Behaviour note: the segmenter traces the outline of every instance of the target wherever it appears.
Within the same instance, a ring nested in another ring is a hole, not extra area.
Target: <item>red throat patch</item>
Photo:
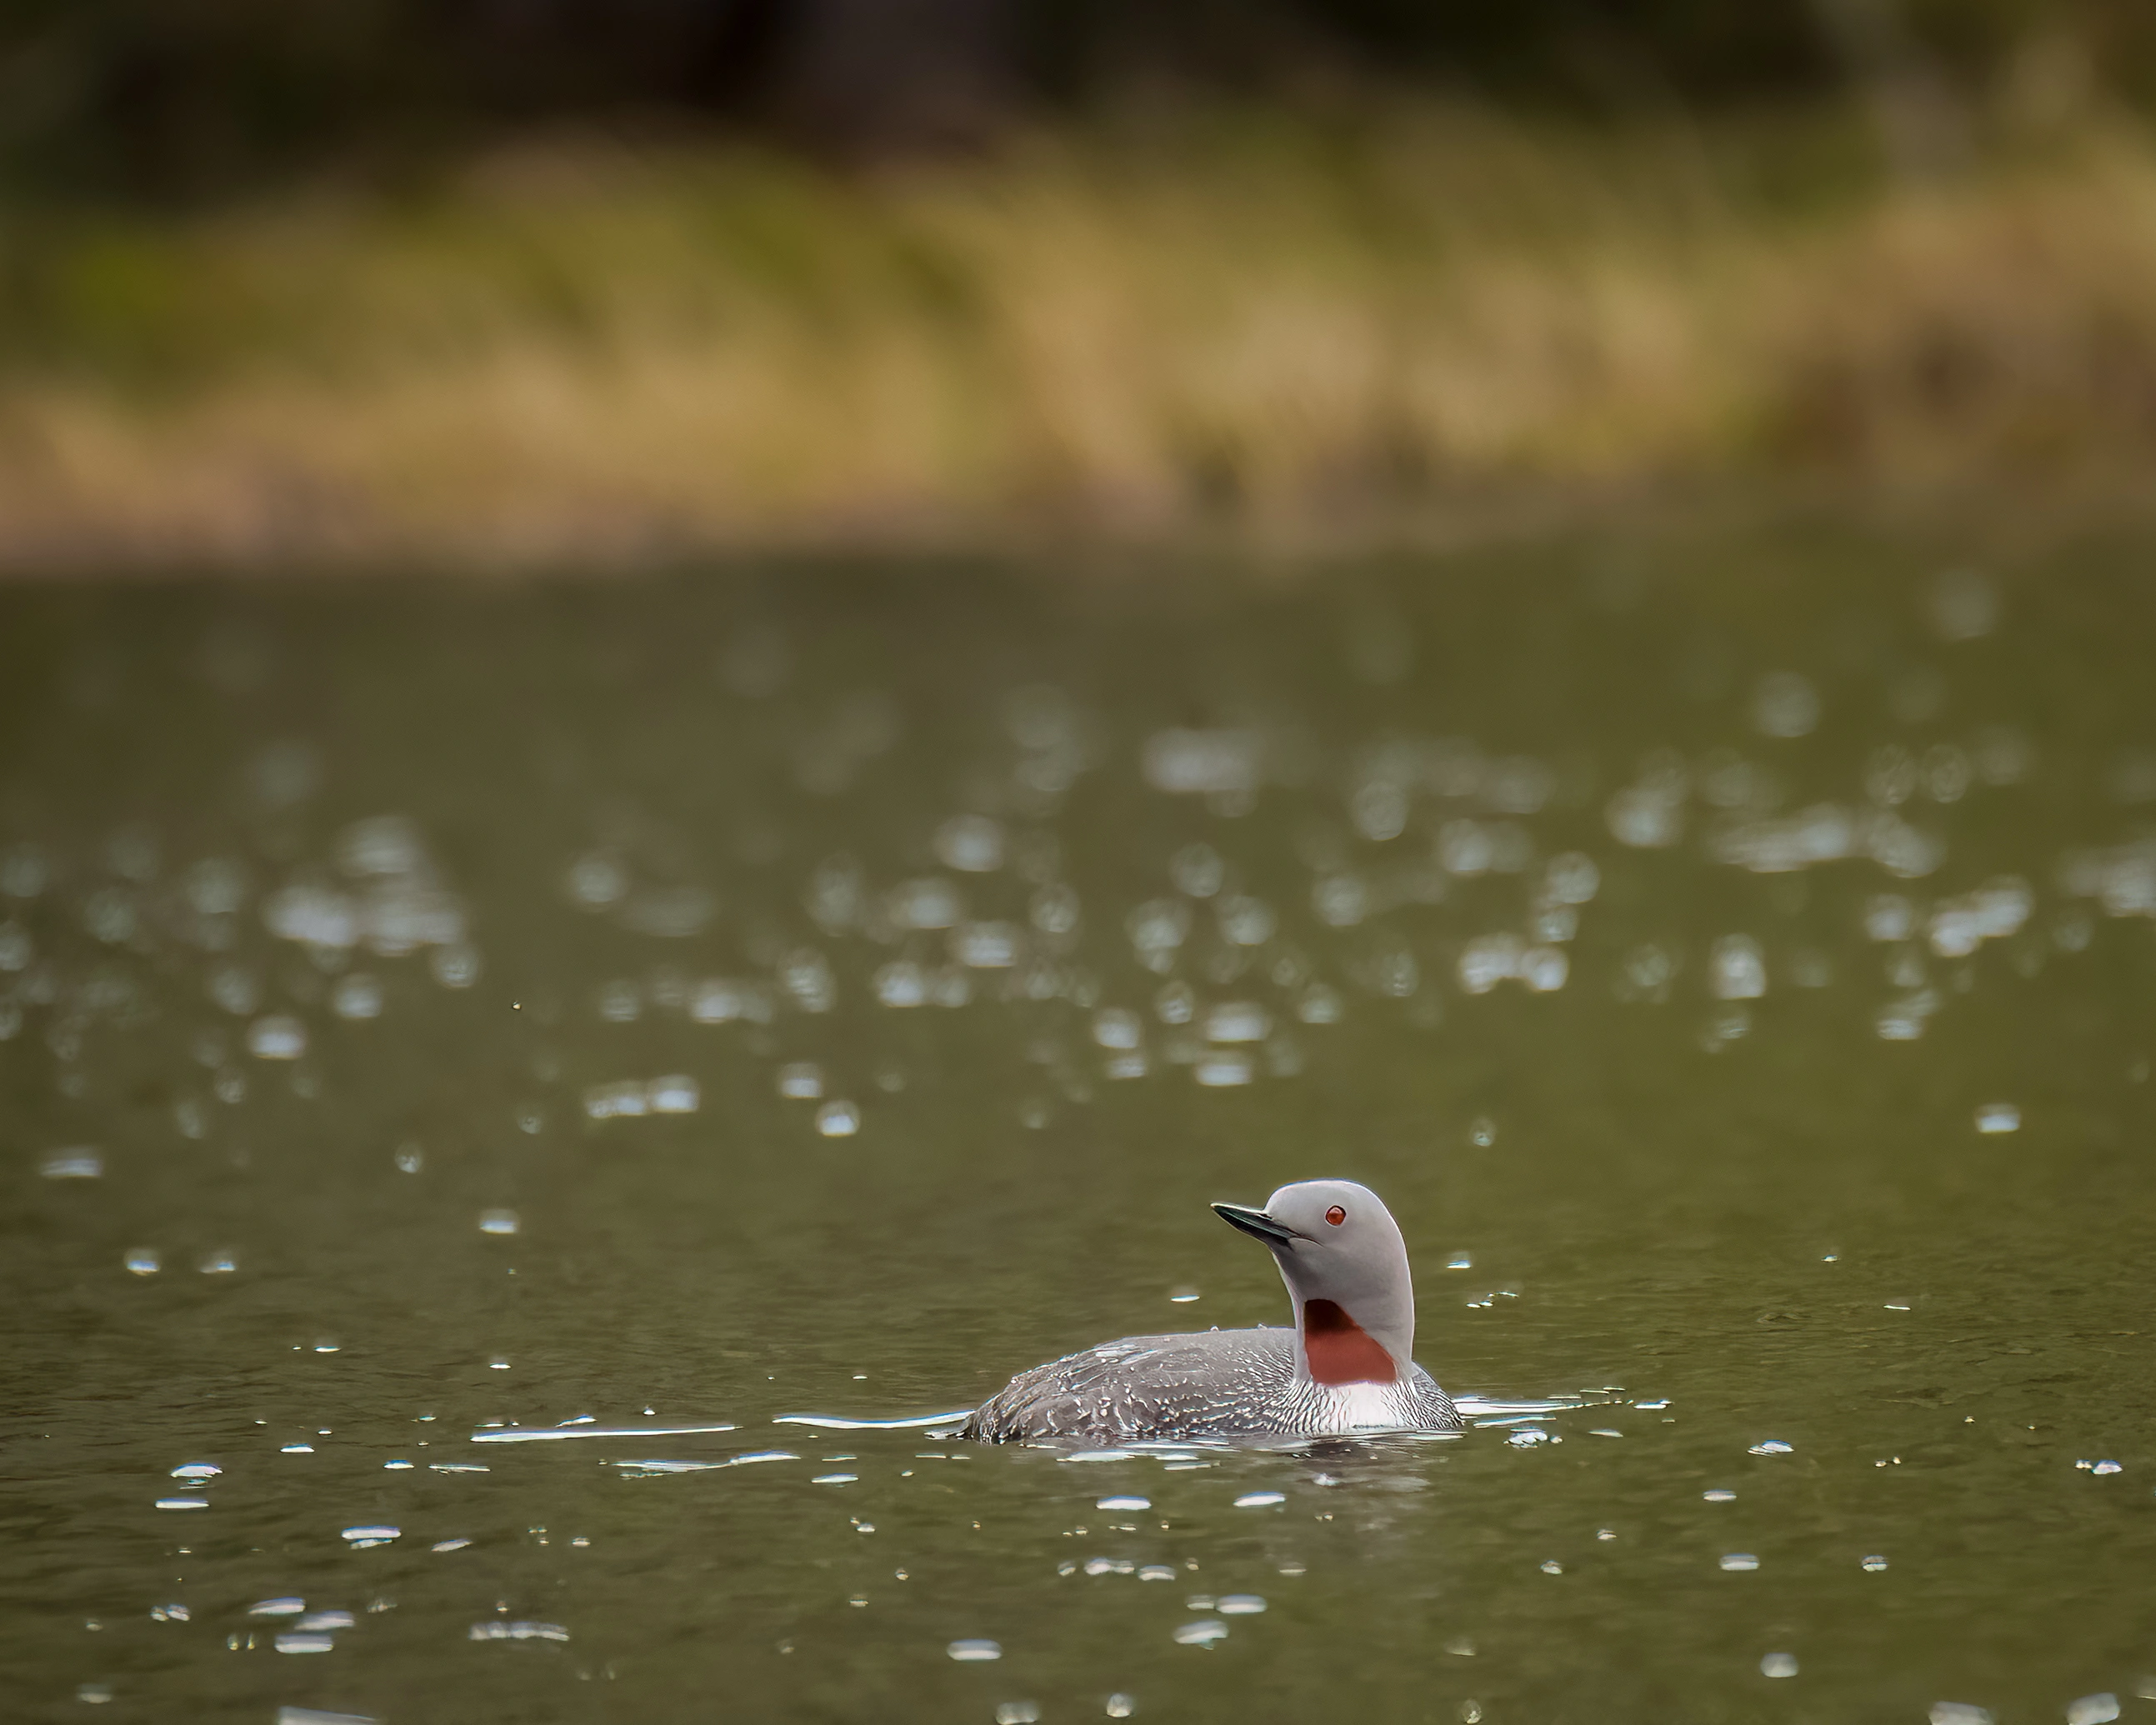
[[[1303,1343],[1312,1377],[1317,1383],[1329,1386],[1358,1383],[1395,1383],[1399,1378],[1395,1363],[1384,1347],[1366,1332],[1335,1301],[1316,1298],[1303,1305]]]

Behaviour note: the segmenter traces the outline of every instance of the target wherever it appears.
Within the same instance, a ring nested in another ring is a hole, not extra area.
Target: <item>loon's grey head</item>
[[[1391,1214],[1373,1192],[1353,1181],[1318,1180],[1289,1184],[1276,1190],[1261,1209],[1217,1202],[1212,1208],[1231,1224],[1262,1240],[1272,1250],[1295,1306],[1298,1369],[1322,1384],[1398,1381],[1408,1375],[1413,1344],[1414,1306],[1411,1275],[1403,1237]]]

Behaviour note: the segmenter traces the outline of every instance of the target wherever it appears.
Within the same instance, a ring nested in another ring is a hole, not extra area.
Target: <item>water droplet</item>
[[[1148,737],[1141,752],[1142,777],[1157,789],[1173,794],[1246,797],[1258,788],[1263,750],[1260,734],[1252,730],[1169,729]]]
[[[1005,835],[1001,824],[983,815],[956,815],[942,824],[934,837],[937,855],[947,866],[965,872],[992,872],[1003,867],[1005,852]]]
[[[1735,934],[1721,937],[1713,944],[1710,987],[1716,998],[1725,1000],[1754,999],[1764,995],[1767,987],[1767,975],[1763,957],[1758,942],[1747,934]]]
[[[1021,932],[1016,923],[999,921],[965,922],[952,932],[948,942],[951,960],[971,968],[1009,968],[1016,965],[1020,952]]]
[[[1257,1002],[1220,1002],[1209,1009],[1205,1017],[1204,1034],[1213,1043],[1245,1043],[1263,1041],[1271,1030],[1270,1014]]]
[[[778,1091],[782,1097],[795,1100],[814,1100],[823,1096],[824,1078],[820,1067],[812,1062],[802,1061],[789,1063],[780,1067],[777,1079]]]
[[[1040,886],[1033,896],[1029,906],[1029,921],[1041,932],[1055,937],[1068,935],[1075,931],[1081,918],[1081,906],[1077,893],[1065,884],[1052,883]]]
[[[1193,1065],[1193,1076],[1199,1085],[1209,1087],[1226,1087],[1246,1085],[1254,1081],[1256,1065],[1249,1054],[1237,1050],[1211,1052]]]
[[[290,1015],[279,1014],[257,1019],[249,1026],[247,1035],[248,1050],[258,1059],[280,1060],[298,1060],[305,1052],[308,1043],[305,1028],[299,1019]]]

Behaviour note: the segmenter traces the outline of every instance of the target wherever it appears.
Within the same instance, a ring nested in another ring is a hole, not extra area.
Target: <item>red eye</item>
[[[1346,1219],[1346,1213],[1343,1208],[1335,1204],[1327,1211],[1325,1219],[1332,1225],[1337,1226],[1343,1223]]]

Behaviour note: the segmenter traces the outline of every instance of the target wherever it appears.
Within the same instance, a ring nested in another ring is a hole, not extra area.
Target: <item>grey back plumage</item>
[[[1020,1373],[974,1412],[961,1435],[987,1443],[1065,1439],[1104,1445],[1136,1441],[1250,1439],[1337,1435],[1358,1422],[1342,1420],[1340,1397],[1296,1372],[1296,1335],[1292,1330],[1260,1328],[1134,1337],[1105,1343]],[[1426,1372],[1416,1365],[1389,1393],[1383,1417],[1359,1423],[1371,1429],[1447,1430],[1462,1424],[1452,1403]]]

